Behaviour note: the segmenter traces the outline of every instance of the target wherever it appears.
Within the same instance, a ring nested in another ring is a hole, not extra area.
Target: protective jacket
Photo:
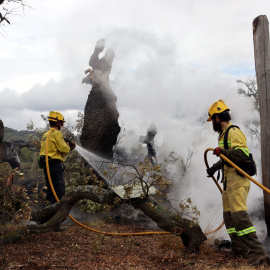
[[[228,128],[233,123],[229,123],[228,127],[221,133],[219,135],[218,141],[219,147],[223,150],[220,152],[224,155],[234,163],[237,165],[248,160],[249,154],[249,152],[246,141],[246,137],[240,129],[235,127],[233,128],[229,131],[227,141],[229,149],[224,149],[224,136]],[[230,168],[230,165],[225,163],[221,160],[216,163],[213,166],[215,170],[221,169],[223,164],[227,167],[228,165]],[[223,179],[225,176],[223,172],[223,174]]]
[[[48,145],[48,156],[52,159],[56,159],[61,161],[64,162],[66,158],[66,155],[70,152],[70,148],[66,143],[63,136],[62,132],[58,130],[55,129],[51,132]],[[41,157],[46,155],[46,141],[48,134],[49,131],[43,135],[41,142],[41,146],[40,153]]]
[[[63,177],[63,171],[62,162],[65,162],[66,156],[70,151],[70,147],[66,143],[63,137],[62,132],[56,129],[50,128],[54,130],[50,134],[48,145],[49,168],[50,172],[51,179],[56,193],[60,200],[65,194],[65,181]],[[46,168],[47,167],[43,168],[46,181],[47,189],[46,199],[52,204],[56,203],[56,200],[50,186]],[[40,156],[46,156],[46,140],[48,136],[49,131],[43,135],[41,142]]]

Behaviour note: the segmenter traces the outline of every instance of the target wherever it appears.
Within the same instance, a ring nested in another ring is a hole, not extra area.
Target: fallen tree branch
[[[82,199],[89,199],[94,202],[101,203],[113,204],[115,199],[118,196],[112,191],[94,186],[87,186],[83,187],[79,187],[74,191],[69,193],[63,197],[59,203],[47,207],[41,210],[32,213],[32,221],[36,221],[38,223],[42,223],[46,219],[46,223],[38,225],[30,225],[22,227],[11,234],[1,237],[1,244],[13,243],[22,237],[23,235],[33,233],[43,233],[51,230],[67,218],[71,209],[75,204],[78,201]],[[190,253],[198,249],[199,245],[203,243],[206,239],[199,225],[192,222],[192,221],[182,218],[178,215],[166,210],[150,197],[143,199],[134,199],[131,203],[134,207],[139,209],[146,215],[156,222],[159,227],[164,230],[180,236],[184,244],[187,248],[187,252]]]

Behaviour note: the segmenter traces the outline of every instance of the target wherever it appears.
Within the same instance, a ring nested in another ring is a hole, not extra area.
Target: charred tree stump
[[[270,143],[269,145],[270,137],[270,57],[269,34],[269,23],[267,18],[264,14],[254,19],[253,24],[253,33],[254,47],[255,63],[256,73],[258,92],[260,111],[261,139],[261,153],[262,175],[263,185],[270,189]],[[270,238],[270,195],[265,190],[264,193],[265,220],[267,228],[267,234]]]
[[[117,141],[117,137],[120,131],[120,127],[118,121],[119,114],[116,107],[116,97],[111,90],[102,88],[102,85],[94,84],[90,93],[85,107],[84,124],[82,131],[82,134],[80,138],[82,146],[87,149],[96,154],[107,159],[112,160],[113,156],[113,147]]]
[[[98,155],[107,159],[112,160],[113,156],[113,148],[117,141],[117,138],[120,131],[120,127],[118,122],[119,114],[116,105],[117,98],[110,86],[109,81],[109,75],[112,67],[112,63],[115,55],[111,49],[108,49],[104,57],[99,60],[99,55],[103,50],[105,46],[105,40],[98,41],[93,54],[90,59],[89,64],[93,69],[92,77],[91,80],[84,78],[83,83],[93,84],[92,88],[85,106],[84,117],[84,125],[82,129],[82,134],[80,138],[83,147]]]

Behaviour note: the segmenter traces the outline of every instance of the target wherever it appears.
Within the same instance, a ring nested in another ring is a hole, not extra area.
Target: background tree
[[[257,76],[247,77],[246,81],[238,80],[236,81],[238,85],[237,91],[239,95],[241,95],[253,98],[254,100],[254,105],[255,109],[259,112],[260,108],[259,101],[257,83],[256,77]]]
[[[27,3],[27,1],[21,0],[0,0],[0,27],[3,27],[7,25],[7,24],[11,24],[11,19],[9,19],[13,16],[22,16],[20,15],[21,11],[23,13],[25,8],[27,7],[29,8],[30,7]]]
[[[237,89],[237,93],[240,95],[252,98],[254,102],[254,107],[260,114],[260,106],[258,92],[256,76],[250,76],[244,81],[240,80],[240,79],[236,81],[238,85]],[[250,128],[251,133],[256,137],[254,138],[260,139],[261,129],[260,125],[260,121],[254,120],[250,123],[249,129]]]

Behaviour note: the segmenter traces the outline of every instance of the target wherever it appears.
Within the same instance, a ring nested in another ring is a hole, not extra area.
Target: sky
[[[89,67],[88,62],[97,41],[103,37],[106,41],[105,53],[109,47],[116,52],[110,77],[111,86],[117,97],[117,108],[120,115],[118,123],[128,131],[133,131],[135,140],[141,135],[145,135],[147,128],[153,123],[157,126],[156,145],[165,143],[168,149],[177,151],[185,158],[189,150],[194,151],[190,175],[190,191],[197,190],[201,192],[219,193],[215,186],[206,179],[202,152],[209,147],[215,147],[218,135],[213,132],[211,124],[206,122],[208,109],[215,100],[223,99],[231,110],[233,123],[239,125],[246,134],[250,148],[259,163],[260,149],[258,142],[251,140],[247,125],[250,121],[259,119],[258,113],[254,111],[252,101],[237,94],[237,79],[245,80],[255,75],[252,23],[257,16],[262,15],[270,16],[270,0],[264,0],[84,0],[42,0],[27,0],[30,7],[16,12],[21,16],[10,16],[11,25],[0,29],[0,117],[5,126],[19,130],[24,130],[31,119],[36,127],[44,126],[40,114],[48,115],[49,110],[61,111],[68,120],[75,121],[78,112],[83,112],[91,86],[81,83],[85,70]],[[254,186],[251,198],[262,197],[261,191]],[[198,195],[194,201],[199,204],[207,205],[205,199]],[[207,200],[212,203],[221,198],[211,195]],[[133,138],[124,138],[127,142]]]

